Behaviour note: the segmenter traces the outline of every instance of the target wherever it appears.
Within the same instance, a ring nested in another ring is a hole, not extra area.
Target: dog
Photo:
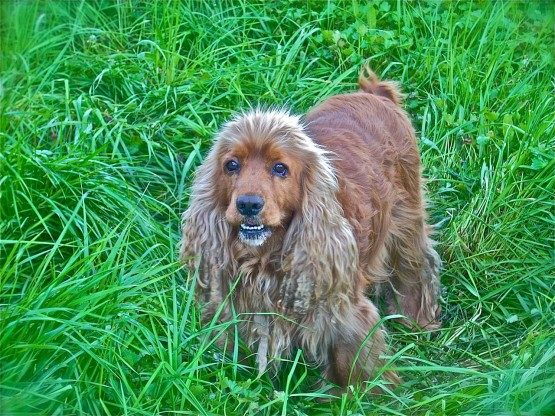
[[[368,67],[359,77],[360,91],[330,97],[307,114],[304,120],[281,108],[254,109],[236,116],[222,127],[193,181],[189,207],[183,215],[183,231],[180,256],[190,271],[197,272],[196,297],[203,308],[203,321],[230,321],[237,315],[240,338],[256,353],[260,374],[267,369],[269,358],[279,367],[279,361],[302,349],[307,360],[317,366],[323,378],[343,388],[379,377],[394,383],[400,380],[395,372],[384,367],[385,335],[377,308],[368,296],[372,294],[386,303],[389,314],[403,315],[406,325],[430,330],[440,328],[440,258],[433,247],[426,216],[421,174],[421,162],[414,130],[406,113],[401,109],[402,99],[397,85],[390,81],[380,81]],[[220,340],[220,346],[231,344]]]

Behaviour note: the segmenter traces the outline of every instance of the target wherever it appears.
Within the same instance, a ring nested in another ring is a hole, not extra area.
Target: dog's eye
[[[238,162],[234,160],[229,160],[225,165],[226,170],[230,173],[236,173],[240,170],[240,166]]]
[[[288,169],[284,164],[280,163],[276,163],[273,167],[272,169],[272,173],[279,176],[284,177],[286,177],[288,173]]]

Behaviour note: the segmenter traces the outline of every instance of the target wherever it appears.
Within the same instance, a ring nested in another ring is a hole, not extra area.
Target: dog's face
[[[228,223],[237,229],[239,240],[248,246],[261,247],[277,229],[286,228],[295,212],[299,208],[301,199],[301,180],[303,172],[303,163],[292,155],[283,147],[278,145],[279,140],[261,140],[255,137],[245,137],[233,143],[219,158],[220,178],[220,188],[225,206],[225,218]]]

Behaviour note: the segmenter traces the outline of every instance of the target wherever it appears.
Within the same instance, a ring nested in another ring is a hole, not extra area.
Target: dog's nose
[[[245,216],[254,216],[260,213],[264,205],[264,201],[261,196],[253,194],[247,195],[242,195],[237,198],[236,202],[236,206],[239,213]]]

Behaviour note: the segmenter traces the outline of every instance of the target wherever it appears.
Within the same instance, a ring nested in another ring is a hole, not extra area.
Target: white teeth
[[[241,224],[241,228],[246,230],[253,231],[259,231],[263,229],[264,227],[263,225],[259,225],[251,226],[245,224]]]
[[[241,224],[240,227],[239,238],[241,242],[249,246],[256,247],[262,246],[267,239],[272,233],[272,227],[267,227],[261,224],[259,225],[255,225]]]

